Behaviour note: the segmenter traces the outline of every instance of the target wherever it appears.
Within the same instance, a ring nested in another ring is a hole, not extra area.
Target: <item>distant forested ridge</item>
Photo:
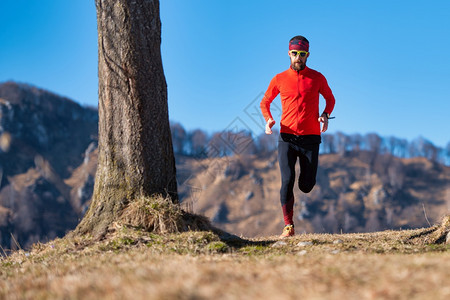
[[[174,150],[177,155],[183,155],[195,157],[217,157],[228,156],[236,154],[254,154],[260,156],[268,155],[277,149],[278,131],[271,135],[267,135],[263,132],[256,136],[250,132],[246,131],[233,132],[231,131],[223,131],[211,133],[206,132],[204,129],[186,130],[181,123],[171,122],[171,128]],[[444,148],[435,145],[430,141],[422,137],[419,137],[411,141],[401,138],[391,136],[385,137],[379,135],[375,133],[361,134],[347,134],[340,132],[322,135],[322,143],[320,148],[321,154],[342,154],[356,150],[365,150],[379,154],[390,154],[396,157],[405,158],[423,157],[435,162],[450,166],[450,140]]]

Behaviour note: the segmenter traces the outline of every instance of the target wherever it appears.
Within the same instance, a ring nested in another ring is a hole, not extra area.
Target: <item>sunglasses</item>
[[[302,57],[304,57],[310,52],[305,51],[292,50],[288,52],[293,56],[296,57],[299,55]]]

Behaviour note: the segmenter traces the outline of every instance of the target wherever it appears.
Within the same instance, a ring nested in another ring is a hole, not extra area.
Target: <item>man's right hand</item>
[[[274,126],[275,122],[274,120],[270,118],[267,122],[265,128],[265,133],[268,134],[272,134],[272,132],[271,128]]]

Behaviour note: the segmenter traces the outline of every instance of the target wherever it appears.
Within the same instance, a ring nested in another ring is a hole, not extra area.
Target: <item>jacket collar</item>
[[[303,70],[297,71],[294,70],[290,67],[289,69],[291,73],[299,74],[306,73],[309,69],[306,65],[305,68]]]

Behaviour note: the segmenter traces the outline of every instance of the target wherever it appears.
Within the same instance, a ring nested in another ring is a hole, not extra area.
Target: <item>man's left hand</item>
[[[326,131],[328,128],[328,119],[325,114],[322,114],[318,119],[319,122],[322,123],[323,123],[321,131],[322,133],[326,132]]]

